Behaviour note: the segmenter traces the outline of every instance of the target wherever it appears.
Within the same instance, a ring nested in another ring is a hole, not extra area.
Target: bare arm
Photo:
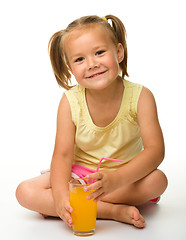
[[[159,122],[157,114],[157,110],[155,100],[152,94],[147,88],[143,88],[139,99],[137,113],[138,111],[138,118],[144,149],[141,153],[137,155],[134,159],[127,164],[121,168],[116,171],[121,177],[125,176],[123,183],[127,184],[135,182],[144,177],[154,170],[159,166],[162,161],[164,157],[164,141],[163,136]]]
[[[94,178],[98,181],[86,190],[95,189],[99,189],[91,194],[91,198],[97,197],[97,200],[99,200],[107,194],[113,191],[121,186],[133,183],[141,179],[147,175],[158,167],[162,161],[164,157],[164,142],[162,132],[159,123],[157,113],[156,104],[153,96],[151,92],[147,88],[143,88],[139,99],[137,112],[138,114],[138,119],[140,127],[144,150],[128,163],[123,166],[115,171],[111,172],[102,172],[91,174],[91,179]]]
[[[68,101],[65,95],[64,95],[61,100],[59,105],[57,119],[57,130],[56,135],[55,146],[51,164],[51,183],[52,191],[56,209],[57,212],[62,219],[67,222],[71,219],[69,213],[71,210],[70,205],[68,201],[69,200],[68,183],[71,177],[71,169],[73,160],[74,144],[75,127],[72,121],[71,114],[70,106]]]

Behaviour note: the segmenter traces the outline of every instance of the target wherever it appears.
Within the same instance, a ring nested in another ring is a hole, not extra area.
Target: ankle
[[[122,210],[124,205],[114,204],[112,204],[112,206],[110,210],[111,212],[111,216],[113,220],[118,221],[118,216],[121,215]]]
[[[115,206],[114,206],[115,204],[105,202],[99,201],[98,204],[97,214],[97,218],[104,219],[113,219],[114,221],[114,218],[112,218],[116,215],[115,212]]]

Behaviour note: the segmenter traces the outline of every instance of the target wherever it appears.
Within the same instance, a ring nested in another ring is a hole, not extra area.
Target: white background
[[[55,138],[57,109],[61,97],[64,90],[58,87],[52,71],[48,54],[48,42],[53,33],[64,28],[72,21],[80,16],[95,14],[101,16],[112,14],[120,18],[123,22],[127,31],[128,55],[128,72],[130,76],[129,80],[142,84],[149,88],[154,94],[157,104],[160,123],[163,131],[166,147],[166,157],[160,168],[166,173],[169,179],[169,187],[165,195],[166,203],[173,203],[175,211],[180,203],[186,200],[185,184],[186,180],[184,170],[186,166],[185,141],[186,130],[185,97],[185,86],[186,75],[185,71],[186,41],[185,25],[186,19],[184,1],[158,0],[154,1],[144,0],[137,1],[127,0],[116,1],[97,0],[91,1],[35,0],[29,1],[19,0],[15,1],[7,0],[0,4],[0,138],[0,184],[2,191],[0,202],[0,207],[5,216],[11,217],[12,211],[17,211],[18,217],[23,218],[18,214],[24,210],[18,207],[14,195],[16,187],[20,181],[38,175],[41,170],[49,167],[53,150]],[[15,224],[8,220],[9,226],[5,220],[4,235]],[[186,233],[181,224],[178,234]],[[16,234],[21,233],[19,227]],[[11,213],[8,211],[12,205]],[[186,207],[182,212],[186,213]]]

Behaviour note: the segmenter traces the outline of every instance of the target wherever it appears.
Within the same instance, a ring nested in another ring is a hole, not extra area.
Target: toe
[[[141,220],[141,217],[138,221],[134,221],[134,226],[138,228],[144,228],[145,226],[145,222],[143,218]]]
[[[132,206],[130,210],[131,212],[131,216],[133,225],[138,228],[144,228],[145,226],[145,220],[141,214],[139,212],[137,208],[133,207]]]

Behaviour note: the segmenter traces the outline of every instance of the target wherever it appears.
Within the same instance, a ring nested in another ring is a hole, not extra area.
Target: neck
[[[121,96],[121,93],[123,96],[123,91],[124,87],[123,85],[123,81],[119,76],[115,81],[106,88],[101,90],[98,90],[86,89],[86,98],[90,98],[95,100],[94,101],[98,102],[102,103],[100,102],[106,103],[104,102],[112,101],[117,98]]]

